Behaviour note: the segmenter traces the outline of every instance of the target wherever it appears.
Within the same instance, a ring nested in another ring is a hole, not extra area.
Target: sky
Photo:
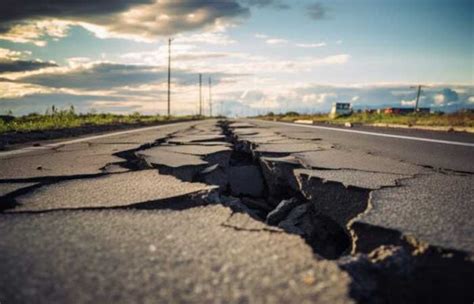
[[[257,115],[271,111],[276,113],[295,111],[310,113],[328,112],[333,102],[351,102],[356,109],[387,107],[414,106],[417,85],[423,85],[420,106],[448,112],[466,108],[474,108],[474,1],[470,0],[154,0],[97,0],[93,1],[49,0],[1,0],[0,5],[0,115],[11,111],[15,116],[35,112],[42,113],[49,107],[67,108],[73,105],[78,112],[167,114],[167,83],[168,39],[172,38],[171,51],[172,57],[171,113],[177,115],[198,113],[199,95],[198,74],[203,74],[202,98],[205,114],[209,114],[209,78],[211,78],[213,113],[231,116]]]

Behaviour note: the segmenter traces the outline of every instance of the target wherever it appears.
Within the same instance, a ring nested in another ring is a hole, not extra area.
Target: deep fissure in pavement
[[[232,172],[229,176],[230,189],[224,192],[225,195],[237,196],[245,207],[233,207],[239,211],[250,211],[250,215],[256,219],[264,222],[269,225],[276,226],[289,233],[300,235],[313,250],[317,254],[328,259],[336,259],[350,250],[351,243],[349,234],[334,220],[320,212],[301,192],[294,183],[290,186],[288,175],[284,172],[293,168],[285,168],[285,164],[271,168],[262,159],[261,155],[253,153],[254,149],[251,143],[241,141],[234,135],[227,122],[219,122],[228,142],[232,143],[233,149],[229,164],[231,172],[249,171],[245,176],[244,183],[251,187],[262,188],[260,195],[253,197],[246,196],[232,188],[233,180]],[[255,191],[244,191],[245,194],[251,194]]]

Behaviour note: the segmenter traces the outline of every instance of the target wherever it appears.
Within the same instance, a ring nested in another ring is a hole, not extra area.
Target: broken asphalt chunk
[[[294,173],[297,179],[301,179],[302,174],[308,178],[315,178],[320,179],[324,182],[337,182],[342,184],[346,187],[355,187],[367,189],[378,189],[389,186],[397,186],[397,180],[410,177],[409,175],[405,175],[386,173],[367,172],[355,170],[319,170],[299,169],[295,169]]]
[[[361,233],[361,228],[368,225],[400,233],[402,237],[408,234],[431,245],[463,251],[474,252],[474,223],[472,219],[474,212],[474,181],[471,176],[437,174],[421,175],[411,179],[405,179],[400,182],[400,187],[388,188],[373,191],[371,195],[371,208],[356,219],[351,226],[357,236],[357,246],[362,248],[367,247],[363,244],[370,242],[371,233]]]
[[[301,162],[304,167],[309,168],[343,169],[350,169],[364,171],[410,175],[426,172],[422,167],[384,157],[369,154],[355,151],[346,151],[334,149],[324,151],[311,151],[293,154],[293,156]]]
[[[189,183],[178,180],[174,177],[160,174],[155,170],[143,170],[118,174],[108,175],[96,178],[88,178],[66,181],[40,187],[26,194],[16,197],[17,206],[12,209],[6,210],[11,212],[26,211],[42,211],[62,209],[101,208],[128,206],[144,203],[157,202],[162,199],[186,195],[214,189],[215,187],[199,183]]]

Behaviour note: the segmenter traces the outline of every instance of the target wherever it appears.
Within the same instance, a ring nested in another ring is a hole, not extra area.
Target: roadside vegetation
[[[4,115],[0,116],[0,134],[15,132],[27,132],[74,128],[86,126],[119,125],[146,125],[170,121],[199,119],[199,116],[170,116],[172,117],[157,115],[142,115],[138,112],[128,115],[104,114],[93,113],[81,114],[76,113],[74,107],[62,111],[54,106],[43,114],[34,113],[19,117],[15,117],[8,115]]]
[[[282,114],[275,114],[271,112],[265,115],[259,116],[257,117],[261,119],[291,122],[298,120],[312,120],[317,123],[343,124],[347,122],[358,124],[392,124],[416,126],[432,126],[455,127],[474,127],[474,112],[460,112],[445,114],[438,113],[434,114],[423,113],[401,114],[355,113],[348,116],[341,116],[333,119],[329,118],[328,114],[310,114],[312,115],[301,114],[294,112],[289,112]]]

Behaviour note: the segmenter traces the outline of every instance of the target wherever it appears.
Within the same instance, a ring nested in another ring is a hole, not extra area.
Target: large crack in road
[[[232,212],[220,225],[227,229],[249,232],[284,233],[300,236],[318,257],[334,261],[351,276],[351,297],[361,303],[440,302],[472,300],[473,292],[465,287],[474,280],[473,257],[467,252],[430,244],[410,235],[362,220],[373,207],[373,195],[384,196],[378,191],[402,187],[402,182],[423,178],[431,178],[433,169],[427,168],[419,169],[409,164],[395,165],[388,161],[373,168],[343,161],[333,162],[332,157],[339,154],[339,160],[345,160],[348,152],[337,149],[313,136],[295,139],[263,129],[257,129],[252,124],[221,121],[208,133],[192,127],[182,133],[172,133],[148,144],[115,153],[122,161],[109,163],[101,169],[103,173],[62,177],[43,177],[3,180],[7,182],[33,183],[29,186],[9,193],[4,198],[6,202],[1,208],[7,212],[49,212],[73,210],[77,204],[61,198],[65,189],[78,192],[85,191],[91,184],[102,183],[104,189],[120,182],[119,176],[126,174],[138,182],[128,188],[125,183],[123,192],[114,193],[97,206],[98,197],[91,206],[81,205],[80,210],[125,209],[168,209],[179,210],[215,204],[230,208]],[[180,195],[165,195],[158,199],[153,191],[156,170],[162,175],[170,175],[186,183],[187,190]],[[150,200],[139,203],[121,202],[121,195],[133,189],[148,192]],[[54,208],[45,210],[40,204],[51,197],[55,197]],[[247,221],[244,213],[257,221]],[[313,162],[316,152],[319,162]],[[376,160],[377,156],[366,156]]]
[[[218,125],[226,137],[207,136],[188,142],[186,138],[166,141],[156,146],[156,155],[145,150],[134,155],[165,174],[170,174],[188,182],[201,182],[217,186],[217,190],[209,192],[204,198],[205,202],[230,207],[234,213],[221,225],[238,230],[253,231],[284,232],[301,236],[317,255],[327,259],[336,260],[342,269],[348,272],[352,278],[352,297],[363,303],[408,302],[428,300],[445,301],[468,298],[472,292],[465,289],[466,282],[472,281],[474,268],[471,256],[461,251],[446,249],[421,242],[414,237],[403,236],[398,231],[356,222],[357,217],[369,210],[372,190],[401,186],[399,181],[416,178],[418,173],[406,168],[399,172],[380,172],[363,169],[317,168],[307,169],[291,154],[331,148],[330,145],[308,142],[291,144],[291,148],[280,143],[266,145],[258,144],[260,138],[250,125],[221,121]],[[169,166],[170,162],[156,163],[153,159],[163,161],[167,150],[188,155],[184,161],[187,165]],[[267,225],[246,227],[241,221],[231,222],[240,213],[244,213]],[[351,175],[347,184],[330,180],[333,175]],[[206,146],[202,153],[195,150]],[[247,135],[243,141],[240,135]],[[209,149],[217,146],[221,149]],[[203,159],[198,155],[207,155]]]

